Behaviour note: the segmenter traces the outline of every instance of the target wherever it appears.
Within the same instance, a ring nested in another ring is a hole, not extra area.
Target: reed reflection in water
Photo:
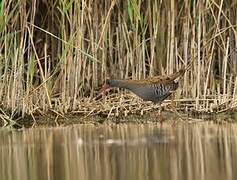
[[[50,128],[40,128],[21,130],[0,130],[0,176],[2,180],[65,180],[124,180],[129,179],[142,180],[147,179],[193,180],[198,180],[237,179],[237,124],[216,125],[209,123],[200,123],[196,124],[179,124],[173,127],[165,123],[161,128],[159,124],[131,124],[109,125],[80,125],[68,127]]]

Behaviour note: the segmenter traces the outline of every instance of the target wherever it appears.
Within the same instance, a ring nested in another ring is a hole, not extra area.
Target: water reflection
[[[40,128],[17,131],[4,130],[0,130],[0,178],[6,180],[15,179],[24,180],[31,179],[38,180],[79,180],[112,180],[131,179],[142,180],[147,179],[162,180],[166,179],[177,180],[181,179],[198,180],[206,179],[210,180],[223,179],[237,179],[237,125],[233,124],[221,125],[217,125],[209,123],[199,123],[197,124],[179,124],[173,127],[164,124],[161,128],[159,124],[132,124],[110,125],[82,125],[69,127],[53,128]]]

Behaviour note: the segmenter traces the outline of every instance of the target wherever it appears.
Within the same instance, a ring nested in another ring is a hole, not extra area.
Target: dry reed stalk
[[[225,54],[223,58],[223,67],[222,71],[223,77],[223,93],[224,97],[223,98],[223,103],[226,99],[226,94],[227,92],[226,87],[227,83],[226,85],[227,71],[227,63],[228,59],[229,47],[229,38],[228,36],[227,40],[225,52]]]
[[[170,48],[169,58],[168,63],[169,61],[168,67],[167,65],[168,69],[168,74],[172,74],[173,73],[174,65],[174,51],[175,45],[174,47],[175,41],[175,20],[176,12],[174,6],[175,8],[175,0],[171,0],[171,6],[170,15],[171,23],[170,21],[171,26],[170,29],[171,27],[170,31],[171,29],[170,36],[170,45],[169,50]]]
[[[201,54],[200,56],[201,50],[201,35],[202,31],[201,26],[201,22],[202,10],[201,1],[198,6],[198,22],[197,43],[197,85],[196,83],[197,87],[196,103],[196,107],[197,109],[201,108],[199,106],[199,100],[201,92],[200,82],[201,76]]]
[[[188,48],[189,40],[189,24],[190,26],[189,18],[189,14],[190,16],[188,9],[188,2],[189,1],[185,0],[184,5],[184,17],[183,30],[184,28],[183,33],[183,46],[184,62],[185,66],[187,66],[188,52],[189,46]],[[188,94],[188,80],[187,73],[185,73],[184,76],[184,83],[183,81],[184,89],[183,87],[184,95],[187,96]]]

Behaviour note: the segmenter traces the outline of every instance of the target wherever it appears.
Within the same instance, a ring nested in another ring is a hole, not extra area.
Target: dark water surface
[[[38,128],[22,130],[10,130],[4,129],[0,130],[0,176],[1,180],[131,180],[186,180],[198,180],[237,179],[237,124],[226,124],[218,125],[206,122],[194,124],[179,123],[173,127],[169,124],[163,124],[162,128],[159,124],[131,124],[109,125],[79,125],[67,127],[47,128]]]

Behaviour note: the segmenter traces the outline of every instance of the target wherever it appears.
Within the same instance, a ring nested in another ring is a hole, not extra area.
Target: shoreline
[[[204,102],[204,99],[202,102],[204,107],[211,107],[209,108],[201,108],[200,101],[199,102],[199,110],[195,109],[195,99],[181,99],[167,100],[163,101],[161,105],[143,101],[130,93],[123,93],[119,94],[103,95],[98,99],[84,98],[80,101],[78,103],[74,111],[67,109],[67,113],[63,113],[64,106],[56,106],[48,111],[44,112],[38,108],[34,111],[23,116],[21,113],[16,113],[12,116],[13,112],[9,111],[2,111],[1,116],[1,121],[0,126],[30,127],[34,124],[48,124],[49,126],[52,124],[65,124],[96,123],[105,123],[108,119],[118,123],[119,121],[124,122],[130,122],[134,118],[143,123],[148,121],[153,122],[165,121],[175,119],[179,121],[193,122],[213,120],[214,121],[229,121],[227,122],[237,121],[237,112],[235,107],[233,108],[228,104],[223,103],[219,105],[216,103],[210,104],[210,102],[217,102],[217,99],[209,99]]]

